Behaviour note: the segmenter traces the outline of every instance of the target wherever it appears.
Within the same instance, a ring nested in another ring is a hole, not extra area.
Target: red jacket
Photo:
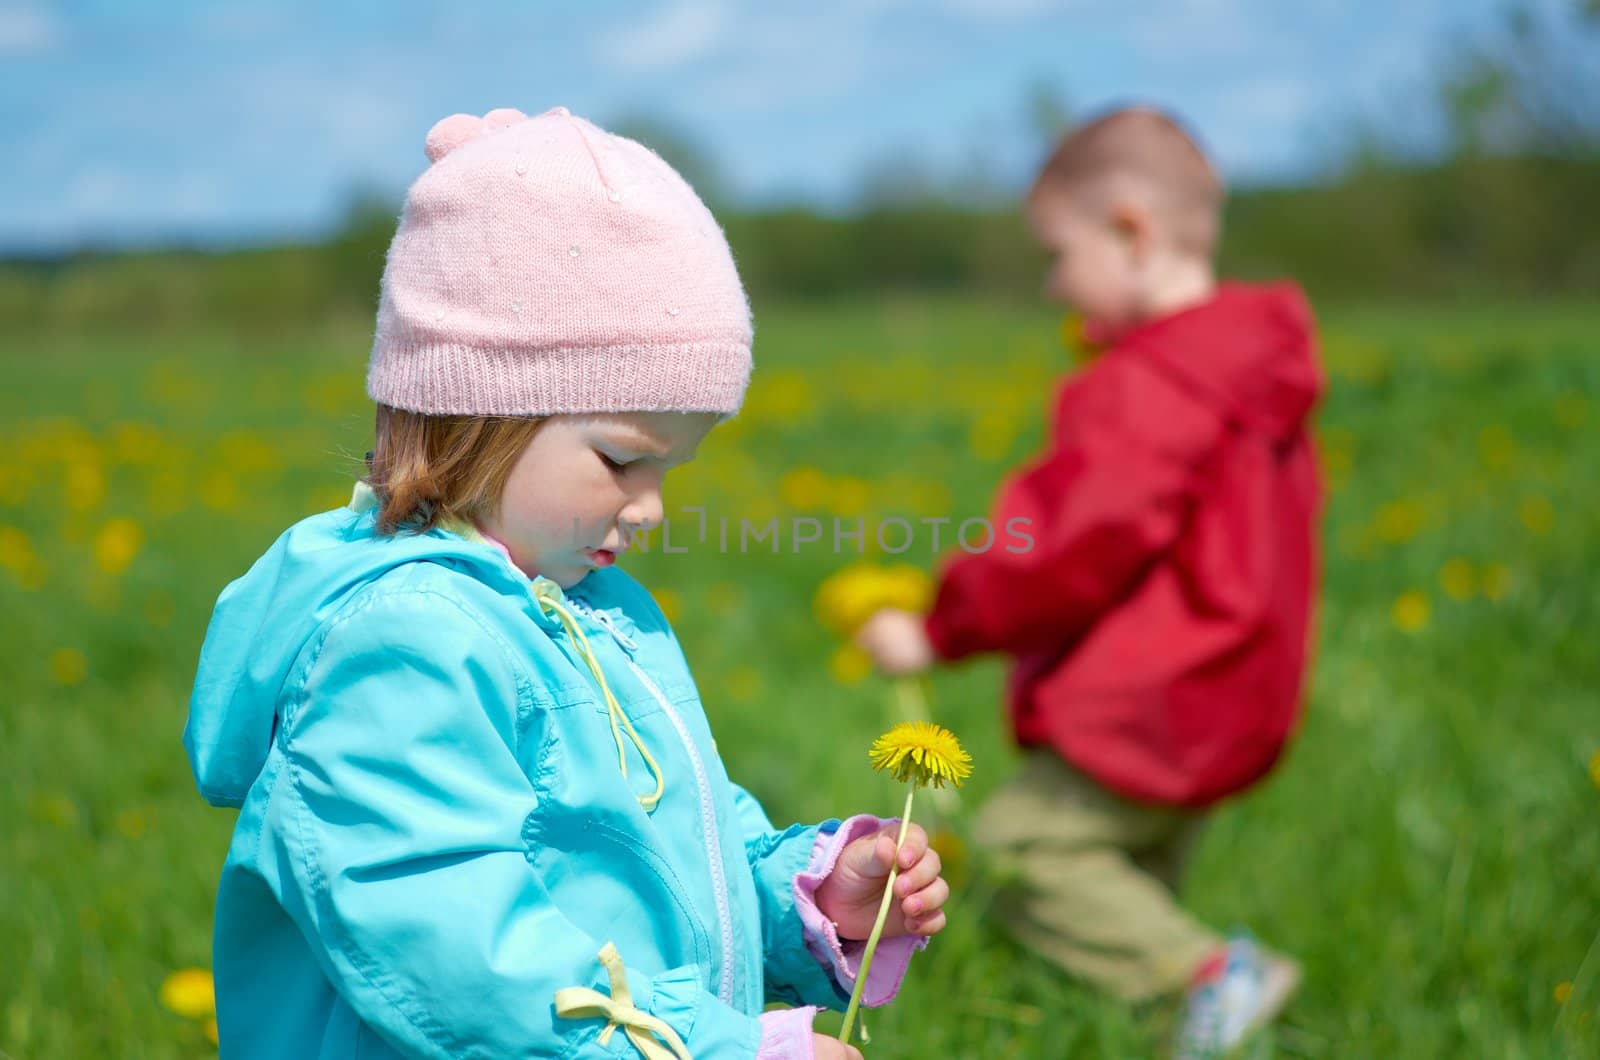
[[[987,650],[1015,656],[1008,692],[1015,735],[1022,745],[1045,745],[1113,791],[1140,801],[1201,807],[1249,785],[1271,769],[1295,723],[1302,691],[1317,570],[1316,540],[1320,487],[1306,420],[1322,389],[1309,307],[1296,286],[1224,284],[1210,302],[1138,327],[1059,390],[1049,449],[1004,485],[993,516],[997,544],[986,552],[958,555],[946,565],[926,629],[937,652],[948,660]],[[1007,524],[1032,536],[1032,546],[1006,533]]]

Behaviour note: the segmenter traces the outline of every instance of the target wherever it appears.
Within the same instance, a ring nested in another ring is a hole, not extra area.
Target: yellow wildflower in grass
[[[854,989],[846,1010],[838,1041],[848,1042],[854,1028],[862,990],[894,896],[894,887],[899,871],[899,851],[905,840],[912,816],[914,794],[918,788],[931,785],[937,790],[947,783],[959,788],[972,771],[971,758],[951,731],[931,722],[901,722],[875,740],[868,754],[874,770],[890,772],[898,780],[909,783],[896,846],[896,855],[886,879],[878,913],[861,957]]]
[[[1447,596],[1456,601],[1466,601],[1478,591],[1478,578],[1477,573],[1471,562],[1463,558],[1457,557],[1446,562],[1441,568],[1439,574],[1440,585]]]
[[[1516,443],[1509,431],[1501,425],[1491,425],[1480,432],[1478,442],[1480,457],[1485,467],[1496,470],[1508,469],[1514,462],[1516,453]]]
[[[29,817],[38,822],[65,829],[75,828],[81,819],[76,803],[60,793],[36,792],[30,796],[28,806]]]
[[[779,491],[784,503],[792,509],[804,511],[820,509],[826,506],[830,493],[830,482],[826,474],[813,467],[798,467],[785,474],[780,484]]]
[[[49,666],[52,677],[57,684],[68,686],[80,685],[87,675],[87,661],[83,652],[73,648],[62,648],[52,653],[49,659]]]
[[[1374,530],[1379,538],[1389,544],[1401,544],[1415,537],[1424,526],[1425,513],[1421,504],[1411,499],[1401,499],[1381,506],[1374,518]]]
[[[988,411],[979,416],[971,425],[968,432],[968,449],[978,460],[995,461],[1003,458],[1011,451],[1016,435],[1015,420],[1002,412]]]
[[[1554,999],[1558,1005],[1565,1005],[1570,999],[1573,992],[1573,987],[1571,982],[1562,982],[1555,987],[1553,993]]]
[[[1548,532],[1553,525],[1554,509],[1550,502],[1542,496],[1534,496],[1523,501],[1519,508],[1519,517],[1526,528],[1532,533],[1541,534]]]
[[[11,526],[0,526],[0,567],[8,570],[20,588],[28,590],[35,589],[42,585],[44,578],[44,565],[34,550],[28,535],[19,528]]]
[[[682,597],[680,593],[672,589],[661,588],[652,591],[652,595],[669,624],[676,625],[680,616],[683,612]]]
[[[1428,625],[1431,612],[1431,607],[1427,596],[1419,590],[1411,590],[1402,594],[1395,601],[1392,607],[1392,619],[1397,628],[1408,634],[1420,632]]]
[[[871,504],[872,488],[868,482],[856,476],[839,476],[832,481],[829,499],[829,507],[834,514],[844,516],[854,516],[863,514]]]
[[[207,507],[220,512],[231,512],[237,509],[241,500],[240,492],[237,481],[226,471],[216,471],[207,476],[200,484],[198,493],[201,500]]]
[[[1499,601],[1509,593],[1512,583],[1511,571],[1504,563],[1492,563],[1485,566],[1481,573],[1481,585],[1484,596],[1491,601]]]
[[[215,1014],[215,1003],[213,977],[209,970],[191,967],[178,970],[168,975],[160,987],[159,997],[161,1005],[180,1016],[197,1021],[210,1019]]]
[[[1596,751],[1592,756],[1589,762],[1589,771],[1590,779],[1597,788],[1600,788],[1600,751]]]
[[[828,670],[835,681],[843,685],[857,684],[870,676],[873,666],[871,658],[865,651],[852,642],[845,642],[838,647],[830,657]]]
[[[97,535],[94,544],[94,553],[96,562],[102,571],[111,575],[121,574],[126,570],[142,547],[143,541],[143,532],[139,524],[125,517],[118,517],[107,522]]]
[[[102,503],[106,490],[105,474],[99,464],[87,461],[77,461],[68,465],[64,481],[65,498],[68,509],[81,512],[93,510]]]
[[[971,759],[952,732],[936,724],[925,722],[902,722],[877,739],[868,754],[875,770],[891,772],[899,782],[914,781],[916,785],[942,787],[947,783],[959,788],[971,772]]]

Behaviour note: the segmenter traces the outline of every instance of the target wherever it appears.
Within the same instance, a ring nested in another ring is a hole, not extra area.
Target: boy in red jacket
[[[1229,941],[1187,916],[1175,899],[1182,863],[1209,806],[1259,780],[1271,769],[1296,722],[1308,650],[1320,491],[1307,420],[1322,387],[1308,306],[1294,285],[1218,284],[1211,265],[1224,191],[1206,157],[1174,121],[1143,108],[1116,111],[1071,133],[1051,156],[1027,198],[1031,225],[1054,256],[1048,293],[1076,307],[1103,353],[1058,392],[1049,448],[1003,486],[992,522],[1026,519],[1033,547],[958,555],[945,567],[930,614],[881,611],[862,628],[859,640],[886,673],[904,674],[983,651],[1013,656],[1008,695],[1015,737],[1028,752],[1024,767],[982,812],[977,837],[1018,870],[1021,892],[999,906],[1019,939],[1074,973],[1130,1001],[1188,992],[1179,1052],[1226,1050],[1279,1011],[1299,981],[1295,963],[1240,938]]]

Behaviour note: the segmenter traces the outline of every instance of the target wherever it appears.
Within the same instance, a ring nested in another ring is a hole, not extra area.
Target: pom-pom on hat
[[[429,130],[424,147],[432,165],[412,184],[387,258],[366,389],[375,402],[428,414],[524,415],[640,411],[737,412],[750,377],[752,330],[749,308],[723,232],[687,183],[660,157],[634,141],[613,135],[559,107],[532,118],[512,109],[446,117]]]

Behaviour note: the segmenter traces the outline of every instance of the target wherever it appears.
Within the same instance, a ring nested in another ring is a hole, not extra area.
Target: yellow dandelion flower
[[[829,661],[829,670],[834,680],[841,684],[848,685],[859,683],[871,674],[873,666],[871,657],[854,643],[847,642],[836,648]]]
[[[209,970],[191,967],[178,970],[167,976],[160,988],[159,999],[164,1007],[180,1016],[195,1020],[205,1020],[214,1016],[215,1008],[213,976]]]
[[[1440,586],[1448,597],[1457,601],[1468,600],[1477,591],[1478,585],[1477,572],[1470,561],[1458,557],[1447,561],[1441,568],[1439,575]]]
[[[1550,502],[1542,496],[1534,496],[1524,501],[1519,508],[1519,516],[1524,526],[1532,533],[1543,534],[1552,528],[1554,517],[1554,509]]]
[[[1486,598],[1492,601],[1498,601],[1504,598],[1510,590],[1512,581],[1510,569],[1503,563],[1490,563],[1483,569],[1481,579],[1482,590]]]
[[[113,575],[120,574],[126,570],[142,547],[143,541],[143,532],[139,524],[130,519],[120,517],[109,520],[97,535],[94,544],[95,560],[103,572]]]
[[[919,786],[930,784],[940,788],[947,782],[958,788],[971,773],[971,759],[952,732],[938,725],[927,722],[902,722],[876,740],[868,754],[875,770],[891,772],[899,781],[910,781]]]
[[[1389,544],[1402,544],[1416,536],[1422,530],[1425,520],[1425,513],[1421,504],[1412,499],[1403,499],[1386,504],[1379,509],[1375,517],[1374,529],[1380,539]]]
[[[1573,991],[1573,987],[1571,982],[1562,982],[1555,987],[1553,993],[1554,999],[1557,1004],[1565,1005],[1571,998]]]
[[[1403,594],[1395,600],[1392,609],[1392,618],[1396,627],[1406,633],[1418,633],[1428,625],[1431,609],[1428,597],[1420,591],[1412,590]]]
[[[909,781],[896,846],[897,852],[904,843],[911,820],[914,796],[918,788],[931,782],[937,790],[947,781],[958,788],[972,771],[971,759],[952,732],[928,721],[901,722],[876,740],[868,754],[875,770],[892,772],[900,781]],[[845,1012],[838,1040],[848,1042],[854,1028],[863,986],[867,982],[872,959],[894,897],[894,886],[900,863],[897,856],[890,867],[876,918],[860,958],[855,986]]]
[[[51,654],[49,661],[51,674],[56,683],[67,686],[73,686],[81,683],[87,677],[87,661],[83,651],[71,648],[62,648]]]
[[[826,474],[813,467],[801,467],[792,470],[785,475],[780,484],[780,494],[785,504],[792,509],[801,511],[825,508],[830,494],[830,482]]]
[[[885,568],[866,562],[850,564],[831,575],[820,585],[814,598],[814,610],[820,621],[836,635],[849,636],[877,611],[887,607],[920,612],[926,609],[931,599],[932,582],[924,571],[909,564],[898,564]]]
[[[1480,457],[1485,466],[1494,469],[1504,469],[1510,467],[1516,456],[1516,443],[1509,431],[1501,425],[1491,425],[1480,432],[1478,442]]]

